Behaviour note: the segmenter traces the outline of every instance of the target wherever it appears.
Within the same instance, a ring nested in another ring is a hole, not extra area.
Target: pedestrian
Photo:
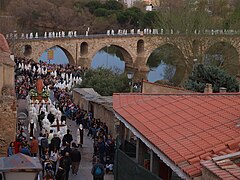
[[[74,143],[72,143],[73,150],[71,151],[70,155],[72,163],[72,173],[73,175],[77,175],[81,159],[81,154],[79,150],[77,149],[77,145]]]
[[[105,164],[104,158],[105,156],[105,150],[106,150],[104,141],[102,135],[100,138],[99,136],[98,145],[98,149],[100,161],[102,164]]]
[[[28,147],[27,143],[26,142],[22,142],[22,146],[20,152],[21,153],[26,155],[31,156],[31,153],[29,148]]]
[[[98,159],[93,160],[97,162],[93,165],[91,172],[91,173],[93,176],[93,180],[104,180],[104,173],[105,175],[104,169],[104,165],[100,163],[100,159],[96,158]]]
[[[78,129],[77,130],[77,141],[78,147],[82,147],[83,143],[83,139],[84,133],[83,126],[84,125],[80,124]]]
[[[59,166],[64,169],[65,173],[64,172],[65,176],[65,180],[68,180],[69,175],[70,167],[72,163],[71,159],[68,152],[67,153],[66,151],[65,156],[63,156],[60,160]]]
[[[8,157],[14,155],[14,142],[11,142],[9,145],[8,149],[7,150],[7,155]]]
[[[42,140],[41,138],[41,143],[42,155],[45,155],[46,149],[50,148],[49,147],[48,140],[46,136],[46,134],[44,134]]]
[[[64,135],[63,138],[62,142],[63,146],[66,146],[66,143],[71,144],[71,143],[73,139],[72,134],[71,136],[70,131],[71,130],[67,129],[67,134]]]
[[[63,168],[59,166],[55,177],[56,180],[65,180],[65,172]]]
[[[20,139],[16,138],[15,142],[14,143],[14,150],[15,154],[19,153],[20,152],[20,148],[21,144]]]
[[[38,142],[39,153],[39,157],[42,157],[42,151],[41,140],[43,137],[42,133],[39,133]]]
[[[37,142],[36,137],[32,136],[34,137],[30,137],[31,140],[30,147],[31,156],[33,157],[37,157],[38,149],[38,140]]]
[[[51,141],[51,147],[50,145],[51,149],[52,151],[55,147],[59,152],[60,148],[61,140],[58,136],[59,135],[55,133],[53,136],[52,140]]]
[[[53,170],[54,172],[54,176],[56,173],[57,162],[59,157],[59,153],[56,147],[50,152],[50,158],[49,158],[52,163]]]

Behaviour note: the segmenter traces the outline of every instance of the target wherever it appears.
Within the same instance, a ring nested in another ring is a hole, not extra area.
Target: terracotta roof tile
[[[218,155],[231,152],[235,152],[239,149],[238,145],[240,142],[240,129],[236,126],[239,120],[240,114],[240,94],[161,94],[157,95],[151,94],[114,94],[113,99],[113,109],[142,134],[146,138],[158,148],[161,152],[165,154],[178,166],[191,177],[195,177],[201,173],[201,166],[199,163],[201,159],[208,159],[210,160]]]

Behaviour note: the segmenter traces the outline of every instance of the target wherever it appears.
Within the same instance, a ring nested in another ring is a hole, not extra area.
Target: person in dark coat
[[[51,124],[53,124],[55,117],[51,112],[47,115],[47,118]]]
[[[64,135],[63,138],[62,143],[63,141],[63,146],[66,146],[66,141],[68,144],[72,144],[71,143],[73,139],[72,134],[71,136],[70,131],[68,128],[67,132],[68,133]]]
[[[72,162],[72,173],[73,175],[77,175],[81,159],[81,154],[79,150],[77,149],[77,145],[74,143],[72,143],[73,150],[71,151],[70,155]]]
[[[62,150],[61,154],[62,154],[63,157],[66,153],[67,152],[70,154],[72,150],[70,146],[70,144],[66,143],[66,147]]]
[[[72,163],[71,159],[68,152],[67,153],[66,151],[65,156],[63,156],[60,160],[59,167],[63,168],[65,172],[64,175],[65,173],[65,180],[68,180],[69,176],[70,167]]]
[[[59,152],[61,141],[61,140],[58,136],[57,134],[54,134],[52,139],[51,142],[51,146],[52,150],[51,148],[52,151],[55,147]]]
[[[38,121],[40,129],[41,132],[42,129],[42,120],[44,119],[45,115],[44,111],[43,113],[42,111],[38,116]]]
[[[64,173],[65,175],[65,172],[63,168],[59,166],[58,169],[58,170],[55,177],[56,180],[65,180],[64,177],[65,179]]]
[[[99,155],[100,161],[102,164],[105,164],[104,158],[105,154],[105,149],[106,151],[105,144],[103,138],[104,137],[100,137],[99,139],[98,146]]]

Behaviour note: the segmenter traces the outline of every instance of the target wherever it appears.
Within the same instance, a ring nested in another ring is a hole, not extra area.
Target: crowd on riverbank
[[[73,103],[71,97],[71,88],[75,85],[81,82],[81,77],[85,70],[80,67],[76,67],[68,65],[55,65],[43,63],[43,62],[37,63],[31,60],[17,58],[15,59],[16,65],[15,71],[16,77],[16,96],[23,99],[29,98],[29,93],[31,89],[36,89],[37,80],[42,79],[43,85],[43,89],[50,91],[50,99],[48,102],[42,101],[30,101],[31,103],[32,113],[36,115],[38,121],[36,123],[31,119],[28,132],[23,129],[19,129],[15,142],[10,143],[8,150],[8,156],[21,152],[22,153],[34,157],[39,156],[44,168],[43,175],[49,178],[54,178],[49,176],[56,176],[56,179],[62,179],[64,176],[66,180],[70,171],[70,166],[72,169],[72,173],[76,176],[81,158],[79,148],[84,145],[83,138],[83,132],[88,131],[88,135],[93,139],[93,143],[94,151],[93,158],[96,164],[102,165],[106,166],[108,170],[112,171],[114,156],[114,141],[110,134],[108,134],[108,128],[106,124],[101,122],[100,119],[94,119],[91,112],[87,112],[79,108],[79,106]],[[66,131],[59,130],[59,124],[66,127],[65,122],[70,120],[75,121],[79,128],[71,134],[69,128],[65,134],[61,133]],[[33,129],[40,130],[39,136],[34,133],[28,140],[30,134],[32,134]],[[73,141],[73,135],[76,135],[77,142]],[[55,110],[52,112],[50,105],[53,105]],[[104,175],[104,170],[97,176]],[[49,173],[50,166],[53,172],[54,173]],[[59,117],[58,109],[60,113],[61,118]],[[45,122],[47,118],[49,122]],[[61,122],[55,122],[61,120]]]

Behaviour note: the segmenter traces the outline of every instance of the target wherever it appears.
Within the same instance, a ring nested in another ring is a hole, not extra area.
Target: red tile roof
[[[113,107],[116,113],[118,114],[123,118],[170,159],[187,174],[191,177],[195,177],[201,175],[201,169],[200,160],[207,160],[213,157],[224,154],[224,153],[235,152],[239,150],[240,136],[240,127],[237,127],[237,123],[240,122],[240,96],[239,92],[234,94],[160,94],[156,95],[152,94],[113,94]]]
[[[218,177],[222,179],[239,179],[240,175],[240,169],[239,165],[240,157],[240,152],[236,152],[238,153],[234,153],[217,157],[207,161],[201,161],[201,165],[207,169]],[[238,164],[234,163],[237,162],[238,162]]]

